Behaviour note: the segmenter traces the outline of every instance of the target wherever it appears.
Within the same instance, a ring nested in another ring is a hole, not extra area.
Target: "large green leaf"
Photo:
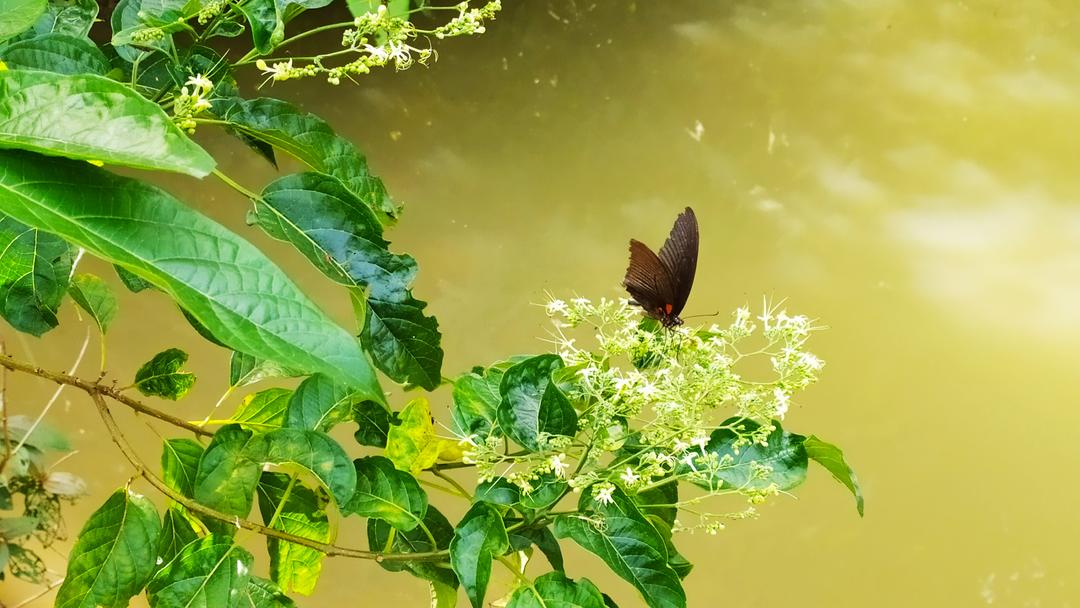
[[[864,513],[864,500],[861,489],[854,471],[846,462],[842,450],[838,447],[811,435],[802,442],[808,457],[817,462],[827,469],[837,481],[849,489],[855,498],[857,510],[861,517]]]
[[[501,400],[500,385],[505,368],[493,367],[480,373],[469,372],[458,377],[453,384],[453,403],[452,416],[457,430],[467,436],[475,434],[485,438],[491,431],[492,427],[496,424],[498,407]]]
[[[0,58],[11,69],[20,69],[41,70],[71,75],[86,73],[104,75],[112,69],[109,61],[101,51],[88,39],[60,33],[52,33],[12,43],[0,50]]]
[[[107,331],[118,310],[118,304],[116,298],[111,289],[103,280],[93,274],[82,273],[72,277],[69,292],[75,302],[93,318],[103,336]]]
[[[186,497],[194,497],[194,486],[200,460],[204,452],[203,446],[196,441],[184,438],[178,439],[166,439],[163,443],[163,449],[161,459],[162,478],[170,487]]]
[[[235,608],[241,606],[242,594],[247,587],[253,556],[230,539],[211,535],[192,542],[185,546],[175,558],[154,575],[146,590],[151,608]]]
[[[469,510],[455,529],[454,539],[450,544],[451,565],[474,608],[481,608],[490,578],[493,557],[501,555],[509,549],[509,541],[503,520],[496,508],[486,502],[477,502]]]
[[[46,12],[34,23],[33,31],[38,37],[53,33],[64,34],[80,38],[87,36],[99,12],[98,2],[94,0],[49,0]]]
[[[564,562],[561,548],[558,541],[548,527],[518,529],[508,533],[511,549],[515,551],[525,550],[534,544],[543,553],[553,568],[560,572],[564,572]]]
[[[246,608],[295,608],[295,603],[275,584],[271,581],[255,577],[251,577],[245,590],[242,605]]]
[[[503,375],[500,388],[502,399],[496,412],[501,430],[520,445],[531,450],[541,449],[540,440],[543,434],[572,436],[577,431],[577,418],[575,410],[568,399],[551,379],[552,373],[564,366],[559,355],[549,354],[533,357],[512,366]]]
[[[230,360],[230,387],[241,387],[256,383],[265,379],[298,376],[304,374],[279,363],[259,358],[250,354],[239,352],[234,352]]]
[[[341,446],[325,434],[316,431],[282,428],[257,435],[234,424],[219,428],[201,460],[195,481],[195,498],[206,505],[230,514],[243,517],[249,514],[260,473],[265,465],[296,466],[310,473],[324,485],[339,506],[344,505],[351,499],[355,489],[356,477],[354,468]]]
[[[679,577],[669,564],[665,539],[645,517],[631,499],[620,488],[615,488],[610,503],[595,501],[590,492],[584,492],[579,507],[583,512],[591,512],[596,520],[574,515],[559,516],[555,522],[555,534],[561,538],[570,538],[585,549],[601,558],[615,574],[634,585],[641,593],[650,608],[686,608],[686,597]]]
[[[713,431],[704,451],[717,463],[716,468],[711,468],[702,456],[698,456],[696,468],[702,473],[702,477],[690,477],[691,481],[704,489],[713,490],[723,487],[751,490],[763,490],[775,484],[779,490],[788,490],[801,484],[806,478],[808,460],[802,437],[785,431],[776,420],[770,424],[775,428],[768,436],[765,444],[748,443],[742,438],[758,430],[761,426],[752,420],[731,418],[722,423],[722,427]],[[689,472],[689,468],[684,465],[680,470],[684,473]],[[733,426],[741,427],[739,431],[731,430]]]
[[[154,572],[157,556],[157,542],[161,524],[153,504],[146,498],[121,489],[116,491],[85,523],[69,556],[66,576],[55,601],[56,608],[118,608],[128,606],[129,600],[141,591]]]
[[[286,176],[268,185],[255,207],[257,223],[271,236],[291,243],[314,265],[331,279],[366,295],[366,315],[362,331],[363,341],[373,354],[376,365],[394,380],[432,390],[440,384],[443,355],[436,318],[423,315],[426,303],[411,296],[411,286],[417,271],[416,261],[410,256],[390,253],[377,218],[368,205],[347,189],[342,181],[330,175],[310,172]]]
[[[53,235],[33,229],[9,217],[0,215],[0,313],[15,329],[39,336],[56,326],[58,322],[56,314],[63,297],[67,290],[75,251],[64,241]]]
[[[326,432],[338,424],[352,419],[354,406],[364,399],[353,389],[322,374],[316,374],[302,381],[293,394],[288,404],[285,425],[289,427],[316,430]]]
[[[80,163],[15,151],[0,151],[0,211],[30,226],[52,232],[144,278],[175,299],[189,313],[231,348],[269,360],[288,361],[289,366],[308,373],[322,372],[358,388],[370,400],[386,402],[371,366],[356,339],[328,318],[285,274],[254,246],[155,187]]]
[[[104,77],[90,74],[70,75],[39,71],[13,70],[0,73],[0,148],[19,148],[47,154],[147,169],[181,172],[198,178],[206,175],[216,166],[213,158],[181,132],[159,106],[140,96],[126,86]]]
[[[46,0],[5,0],[0,15],[0,41],[4,40],[22,32],[31,27],[46,10],[47,4]]]
[[[331,526],[326,510],[328,500],[322,490],[317,491],[303,486],[286,475],[266,472],[262,474],[258,489],[260,513],[266,526],[304,538],[325,543],[332,543],[335,538],[335,531]],[[312,548],[268,537],[267,542],[270,559],[271,578],[287,593],[293,591],[303,594],[312,594],[321,572],[324,554]]]
[[[400,419],[384,406],[369,401],[365,401],[357,405],[354,411],[354,420],[358,425],[358,429],[353,436],[360,445],[385,448],[387,444],[389,431],[393,424],[400,424]]]
[[[189,517],[178,505],[166,509],[163,519],[161,532],[158,537],[157,554],[162,564],[168,563],[180,553],[182,549],[190,543],[198,539],[196,528]]]
[[[349,140],[336,134],[325,121],[287,102],[271,98],[261,98],[250,100],[232,98],[215,100],[214,112],[238,132],[267,143],[296,157],[316,171],[337,177],[378,215],[383,224],[391,223],[397,214],[396,206],[387,194],[381,180],[371,175],[364,157]]]
[[[422,397],[409,402],[399,415],[399,423],[392,425],[388,432],[385,454],[398,469],[417,475],[423,470],[434,464],[448,442],[436,435],[428,401]]]
[[[536,579],[530,587],[520,587],[512,594],[505,608],[605,608],[604,598],[599,590],[592,582],[585,578],[575,581],[558,572],[551,572]]]
[[[348,513],[354,513],[364,517],[382,519],[400,531],[411,531],[425,518],[428,506],[427,496],[415,478],[408,473],[396,469],[391,461],[381,456],[372,456],[358,459],[354,461],[357,478],[356,489],[352,499],[342,510]]]
[[[129,62],[134,61],[137,57],[144,56],[144,52],[127,45],[132,41],[132,33],[149,28],[156,28],[163,35],[155,39],[141,42],[138,46],[165,49],[172,43],[170,33],[182,29],[183,22],[190,16],[198,11],[200,2],[188,0],[120,0],[113,10],[111,17],[111,26],[113,34],[113,45],[120,56]]]
[[[231,420],[253,430],[263,430],[267,428],[277,428],[285,425],[286,415],[293,392],[292,390],[275,387],[247,395],[242,401],[235,413],[231,416]]]
[[[172,348],[156,354],[152,359],[141,366],[135,375],[135,385],[141,393],[147,396],[158,396],[172,400],[177,400],[185,396],[195,383],[196,378],[193,373],[180,371],[188,359],[188,354],[180,349]]]

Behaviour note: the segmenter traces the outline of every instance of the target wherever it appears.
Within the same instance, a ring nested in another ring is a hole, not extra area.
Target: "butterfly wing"
[[[668,272],[658,256],[642,242],[630,239],[630,259],[623,284],[631,296],[651,316],[659,318],[658,311],[665,310],[667,305],[674,305],[674,287]]]
[[[672,315],[679,315],[685,306],[695,278],[699,247],[699,231],[695,213],[688,207],[677,218],[669,236],[660,251],[658,258],[670,278],[672,299],[668,301],[673,304]]]

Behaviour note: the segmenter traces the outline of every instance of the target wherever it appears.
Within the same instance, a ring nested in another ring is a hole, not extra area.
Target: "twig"
[[[27,598],[12,606],[11,608],[22,608],[41,598],[64,583],[65,578],[61,578],[50,583],[46,588],[35,595]]]
[[[50,410],[62,392],[66,384],[59,384],[53,394],[14,449],[13,452],[17,453],[22,448],[33,433]],[[79,352],[68,374],[72,374],[76,371],[84,356],[90,340],[90,330],[87,326],[86,336]]]
[[[166,496],[193,512],[269,537],[304,546],[318,551],[330,557],[339,556],[380,561],[441,561],[447,558],[448,551],[406,553],[387,553],[367,551],[343,547],[316,541],[284,532],[234,516],[226,514],[189,499],[171,488],[160,478],[148,469],[134,452],[123,435],[100,393],[90,393],[103,421],[113,440],[138,474]]]
[[[128,407],[137,412],[145,414],[202,436],[211,437],[213,433],[187,421],[168,414],[144,404],[121,393],[112,387],[95,382],[90,382],[68,374],[47,371],[40,368],[17,360],[3,353],[0,357],[0,367],[33,375],[61,384],[77,387],[91,395],[102,395],[114,400]]]
[[[4,470],[11,457],[14,452],[10,443],[10,433],[8,423],[8,412],[6,402],[7,374],[7,367],[0,369],[0,424],[2,424],[2,439],[4,446],[4,455],[0,462],[0,473]],[[0,356],[6,356],[6,342],[0,337]]]

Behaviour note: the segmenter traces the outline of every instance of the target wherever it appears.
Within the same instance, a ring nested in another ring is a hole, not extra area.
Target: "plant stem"
[[[283,493],[280,501],[267,525],[270,529],[274,527],[280,517],[284,507],[292,492],[298,480],[299,475],[294,473],[290,476],[290,480]]]
[[[261,200],[261,197],[253,192],[247,189],[219,170],[215,169],[211,172],[222,181],[235,190],[251,200]]]
[[[451,485],[465,498],[471,500],[472,496],[466,489],[450,476],[444,473],[436,466],[428,470]]]
[[[441,551],[410,553],[385,553],[359,550],[320,542],[284,532],[234,516],[223,513],[190,499],[175,491],[159,477],[148,469],[141,459],[135,453],[117,424],[100,393],[90,394],[113,441],[138,474],[167,497],[193,512],[255,532],[259,534],[311,548],[331,557],[338,556],[381,561],[443,561],[448,555],[448,551]]]
[[[10,370],[26,373],[52,381],[58,384],[74,386],[86,392],[92,396],[97,395],[108,397],[140,413],[145,414],[202,436],[211,437],[213,433],[191,423],[158,410],[120,393],[116,388],[95,382],[91,382],[64,373],[50,372],[24,362],[18,361],[8,355],[0,355],[0,367]]]
[[[10,432],[8,424],[8,413],[6,401],[7,375],[7,368],[0,368],[0,425],[2,425],[2,439],[4,446],[4,455],[0,462],[0,473],[4,470],[13,453],[12,447],[10,441]],[[6,356],[6,342],[0,337],[0,356]]]

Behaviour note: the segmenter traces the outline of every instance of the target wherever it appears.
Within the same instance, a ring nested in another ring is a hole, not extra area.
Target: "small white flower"
[[[696,455],[692,453],[688,453],[683,457],[681,462],[695,472],[697,472],[694,462]]]
[[[628,486],[632,486],[640,480],[640,476],[634,473],[632,469],[628,466],[625,471],[620,477],[626,484]]]
[[[384,63],[389,60],[390,54],[384,47],[377,47],[367,44],[364,48],[374,60],[380,63]]]
[[[657,394],[659,393],[659,389],[651,382],[647,382],[638,389],[641,396],[647,399],[651,399]]]
[[[775,410],[777,417],[783,419],[790,405],[790,396],[782,388],[776,388],[773,393],[775,400]]]
[[[195,113],[197,113],[208,110],[212,109],[212,103],[209,101],[200,97],[195,100],[192,107]]]
[[[691,444],[696,445],[701,451],[703,455],[709,439],[707,435],[699,435],[691,440]]]
[[[552,472],[557,476],[561,478],[564,477],[569,465],[565,462],[566,454],[559,454],[551,457],[549,464]]]
[[[599,503],[606,505],[611,504],[614,502],[612,494],[615,488],[610,484],[602,484],[597,486],[594,492],[594,500]]]
[[[674,443],[672,448],[675,453],[681,453],[686,451],[691,445],[685,442],[678,438]]]
[[[556,314],[565,315],[568,311],[568,307],[565,301],[556,298],[548,303],[545,308],[548,315],[552,316]]]
[[[201,73],[191,77],[184,84],[190,85],[197,90],[201,90],[203,95],[213,89],[213,82],[202,74]]]

